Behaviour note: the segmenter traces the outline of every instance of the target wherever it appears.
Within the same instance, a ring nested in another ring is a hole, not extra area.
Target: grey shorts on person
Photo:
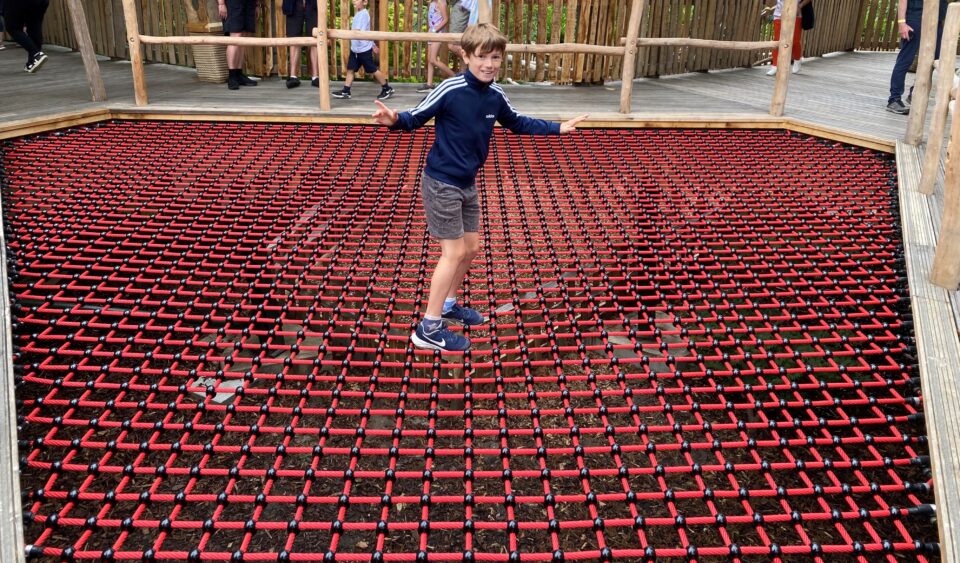
[[[463,33],[468,25],[470,15],[470,11],[462,6],[459,1],[456,1],[450,9],[450,18],[449,33]]]
[[[436,180],[424,173],[422,176],[421,189],[428,230],[431,235],[439,239],[450,240],[463,237],[465,232],[479,232],[480,209],[477,191],[475,184],[467,188],[462,188]]]

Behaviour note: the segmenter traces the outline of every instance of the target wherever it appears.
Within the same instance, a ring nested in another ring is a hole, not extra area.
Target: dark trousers
[[[900,48],[891,77],[890,88],[889,103],[899,100],[904,92],[906,75],[919,51],[921,36],[921,18],[911,19],[906,22],[914,30],[909,40],[900,39]],[[938,25],[935,59],[939,59],[943,28],[943,24],[941,20]]]
[[[49,0],[4,0],[4,18],[8,32],[18,44],[26,50],[30,59],[41,51],[43,42],[42,33],[42,24],[44,15],[49,5]]]

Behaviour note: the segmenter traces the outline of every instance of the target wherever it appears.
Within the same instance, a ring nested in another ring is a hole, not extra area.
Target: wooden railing
[[[618,46],[610,46],[575,43],[552,44],[548,45],[508,44],[506,52],[514,54],[561,53],[579,53],[622,57],[622,80],[619,111],[623,113],[630,113],[634,73],[639,48],[675,46],[746,51],[777,49],[781,52],[769,113],[773,116],[782,116],[787,92],[793,31],[796,20],[797,5],[791,2],[785,4],[782,16],[781,41],[722,41],[685,38],[639,38],[639,29],[648,0],[631,0],[631,8],[626,37],[620,39]],[[325,111],[330,109],[329,82],[329,58],[331,51],[330,39],[417,42],[434,41],[450,43],[459,41],[459,34],[438,34],[407,32],[357,31],[326,28],[327,17],[325,0],[318,0],[318,27],[314,31],[314,38],[211,37],[184,36],[162,37],[141,34],[134,0],[122,0],[131,56],[136,104],[141,106],[149,103],[144,75],[142,47],[152,45],[230,45],[253,46],[310,46],[315,42],[319,52],[320,108]],[[482,1],[481,21],[489,21],[491,14],[486,4]]]
[[[930,279],[936,285],[952,290],[960,289],[960,115],[955,114],[952,119],[944,166],[944,209]],[[960,3],[954,3],[948,7],[940,50],[941,55],[938,66],[938,78],[936,96],[921,173],[919,191],[927,195],[933,194],[941,158],[942,146],[954,82],[957,54],[958,36],[960,32]],[[921,45],[921,67],[925,53],[932,61],[934,46],[932,42]],[[926,93],[921,94],[914,90],[914,100],[926,100]],[[915,120],[922,125],[923,115],[911,116],[911,122]],[[918,135],[912,144],[916,144],[921,140]],[[935,37],[935,33],[921,37]],[[915,109],[921,104],[914,104]]]
[[[625,36],[632,0],[493,0],[493,19],[513,43],[542,45],[572,43],[614,46]],[[759,16],[766,0],[649,0],[639,33],[642,38],[684,37],[722,41],[763,41],[772,39],[772,25]],[[896,27],[890,9],[897,0],[816,0],[817,28],[803,33],[804,55],[810,57],[838,51],[896,49]],[[622,59],[617,55],[554,52],[550,53],[519,53],[504,65],[501,79],[531,82],[595,84],[621,79]],[[670,45],[643,47],[637,53],[634,76],[649,77],[756,65],[769,59],[769,50],[741,51]],[[181,36],[218,21],[215,15],[216,0],[140,0],[135,5],[142,33],[149,36]],[[101,56],[129,59],[121,0],[83,0],[94,51]],[[370,0],[369,6],[376,30],[398,32],[426,31],[426,3],[422,0]],[[381,66],[393,80],[422,81],[425,70],[425,44],[382,42]],[[67,0],[52,0],[45,22],[45,36],[49,43],[78,48],[70,23]],[[286,73],[289,66],[287,50],[280,48],[249,49],[246,58],[246,71],[261,76]],[[143,52],[144,61],[190,66],[198,66],[190,45],[148,45]],[[280,0],[265,0],[255,36],[272,38],[282,36],[286,27]],[[328,29],[349,27],[350,0],[326,0]],[[345,44],[331,43],[328,60],[331,79],[344,76]]]

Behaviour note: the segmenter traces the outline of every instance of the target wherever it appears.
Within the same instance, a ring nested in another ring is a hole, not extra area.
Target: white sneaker
[[[795,60],[797,61],[793,61],[791,71],[793,74],[797,74],[800,72],[801,68],[801,61],[799,60]]]
[[[776,75],[777,71],[777,67],[775,66],[771,66],[771,68],[766,72],[766,76],[772,76]]]

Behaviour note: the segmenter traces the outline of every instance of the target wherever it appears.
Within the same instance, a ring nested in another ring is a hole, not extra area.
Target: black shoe
[[[886,110],[889,112],[902,115],[906,115],[909,114],[909,108],[903,104],[901,100],[897,99],[886,106]]]
[[[319,88],[319,78],[312,78],[311,81],[311,86],[317,88]]]
[[[241,86],[257,86],[257,82],[242,74],[239,74],[237,78],[238,84]]]
[[[394,94],[395,90],[391,87],[388,86],[383,88],[381,92],[377,97],[378,100],[386,100],[390,98]]]
[[[289,76],[286,81],[286,88],[290,89],[298,87],[301,83],[299,78],[295,76]]]
[[[24,68],[25,72],[32,73],[39,69],[48,58],[43,52],[38,52],[27,63]]]
[[[336,98],[345,99],[350,99],[351,97],[351,92],[348,90],[344,89],[338,92],[333,92],[331,95]]]
[[[227,80],[227,85],[228,89],[233,90],[238,90],[240,85],[236,77],[234,76],[229,76]]]

